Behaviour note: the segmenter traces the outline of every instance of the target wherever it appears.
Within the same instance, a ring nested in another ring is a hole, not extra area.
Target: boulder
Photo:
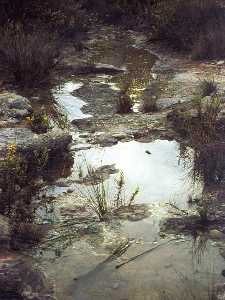
[[[6,118],[14,118],[20,120],[27,116],[29,116],[32,112],[32,108],[30,103],[28,99],[14,93],[5,92],[0,94],[1,115]]]

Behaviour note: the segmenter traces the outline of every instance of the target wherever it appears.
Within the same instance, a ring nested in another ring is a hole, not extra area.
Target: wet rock
[[[89,65],[77,67],[74,71],[76,75],[82,75],[97,74],[114,75],[125,72],[124,71],[124,69],[121,69],[116,67],[112,65],[98,63],[98,64]]]
[[[103,147],[112,146],[118,143],[118,139],[117,139],[114,137],[108,134],[104,134],[106,133],[99,135],[95,137],[94,142],[96,144],[98,144],[102,146]]]
[[[90,134],[88,133],[83,133],[78,136],[81,138],[88,138]]]
[[[75,181],[77,182],[77,183],[89,185],[96,184],[102,182],[102,180],[105,180],[109,178],[111,174],[114,174],[120,171],[114,167],[116,166],[113,164],[111,165],[105,165],[95,169],[91,170],[88,175]]]
[[[119,218],[120,219],[128,220],[131,221],[135,222],[140,221],[144,219],[149,217],[151,214],[151,213],[146,205],[142,205],[135,204],[127,206],[122,206],[117,209],[113,212],[114,216]]]
[[[78,129],[82,129],[82,130],[86,129],[90,129],[90,128],[92,124],[92,120],[90,118],[87,118],[83,119],[77,119],[72,121],[72,124],[78,127]]]
[[[128,213],[127,219],[130,221],[135,222],[143,220],[145,218],[145,214],[144,213],[142,214],[133,214],[129,215]]]
[[[73,145],[71,146],[70,151],[76,151],[87,150],[91,148],[91,145],[89,144],[76,144],[78,145]]]
[[[95,170],[95,174],[114,174],[119,172],[119,170],[115,168],[115,164],[110,164],[112,165],[105,165],[100,167]]]
[[[222,232],[218,230],[214,229],[213,229],[209,231],[209,237],[212,239],[218,240],[225,239],[225,234]]]

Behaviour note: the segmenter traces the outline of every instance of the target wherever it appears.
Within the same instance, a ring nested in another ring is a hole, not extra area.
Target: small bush
[[[14,205],[17,198],[17,194],[20,190],[22,185],[23,187],[26,182],[25,175],[27,171],[27,166],[25,160],[20,156],[16,153],[17,149],[16,144],[9,144],[7,148],[6,156],[0,160],[0,171],[1,169],[0,186],[2,191],[0,195],[0,212],[9,214],[11,213],[11,209]]]
[[[31,86],[38,85],[49,80],[49,77],[57,62],[59,57],[59,49],[55,39],[50,33],[37,31],[29,33],[25,32],[22,27],[18,26],[19,27],[9,27],[2,32],[0,43],[0,59],[5,68],[10,75],[13,75],[15,82],[22,86]]]
[[[42,111],[34,113],[31,117],[26,117],[26,120],[32,131],[39,134],[41,133],[45,133],[51,128],[49,118],[47,114],[43,111]]]
[[[202,127],[204,129],[210,132],[215,132],[216,127],[216,123],[218,116],[219,113],[221,109],[221,102],[219,96],[215,94],[215,95],[202,98],[194,98],[193,103],[193,107],[197,109],[198,113],[199,120]]]
[[[151,112],[153,112],[157,111],[157,107],[156,102],[157,102],[157,98],[158,97],[154,96],[150,98],[145,97],[142,99],[141,108],[142,111],[146,113]]]
[[[204,79],[199,85],[199,93],[201,97],[211,96],[212,94],[216,94],[218,89],[217,84],[214,80],[206,79]]]
[[[157,100],[159,96],[160,91],[159,87],[159,83],[155,81],[153,81],[150,85],[144,92],[142,97],[140,106],[141,110],[142,111],[146,113],[150,112],[154,112],[157,111]]]
[[[112,24],[122,24],[132,26],[140,24],[146,17],[152,4],[152,1],[148,0],[136,1],[138,0],[131,0],[127,1],[121,0],[101,0],[97,1],[93,0],[87,0],[85,6],[89,10],[96,13],[104,22]]]
[[[193,173],[193,174],[195,178],[199,178],[203,180],[206,185],[212,184],[213,183],[220,182],[224,179],[225,175],[225,144],[223,143],[213,143],[205,145],[204,145],[195,150]]]
[[[30,244],[35,244],[41,242],[46,235],[48,230],[48,227],[43,225],[39,225],[30,223],[16,223],[12,225],[12,231],[11,233],[13,241],[19,243],[24,242]]]
[[[125,86],[125,87],[120,93],[117,100],[116,107],[116,112],[122,114],[128,113],[132,112],[133,102],[133,101],[129,95],[128,93],[129,89],[129,84]]]

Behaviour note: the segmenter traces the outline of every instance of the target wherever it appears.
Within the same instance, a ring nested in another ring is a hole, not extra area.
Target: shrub
[[[193,174],[195,178],[201,178],[204,182],[207,186],[208,185],[212,183],[219,182],[224,179],[225,169],[225,144],[223,143],[209,143],[211,144],[204,145],[196,149],[194,159]]]
[[[74,14],[80,6],[81,0],[76,1],[72,0],[44,0],[46,1],[40,0],[2,0],[0,3],[0,23],[4,24],[9,21],[14,23],[21,22],[25,24],[30,21],[33,22],[41,21],[43,23],[55,23],[64,22],[66,18],[68,20],[72,15],[77,17],[77,14]]]
[[[194,98],[193,103],[194,108],[196,108],[198,112],[199,122],[203,130],[204,130],[210,133],[215,133],[216,127],[216,123],[218,116],[219,113],[221,109],[221,102],[219,96],[215,94],[215,95],[202,98]]]
[[[223,32],[223,28],[225,23],[224,19],[225,15],[225,9],[219,5],[217,1],[211,0],[192,0],[188,1],[184,0],[174,1],[173,5],[169,0],[167,6],[165,3],[165,9],[160,15],[161,21],[158,25],[156,36],[161,39],[167,41],[177,50],[182,50],[192,52],[192,56],[196,58],[215,58],[224,56],[225,42],[225,35]]]
[[[134,25],[140,23],[146,17],[149,7],[151,7],[153,1],[149,0],[141,0],[143,1],[133,0],[104,0],[97,1],[91,0],[86,0],[85,7],[93,12],[97,13],[98,16],[106,22],[112,24],[116,24],[121,23],[130,25]]]
[[[198,88],[199,88],[199,91],[200,97],[204,97],[209,96],[213,94],[216,94],[217,92],[218,86],[217,88],[217,83],[213,80],[207,79],[203,79],[205,80],[201,81]]]
[[[159,88],[159,83],[155,81],[154,80],[144,92],[142,97],[140,107],[141,105],[141,110],[146,113],[150,112],[154,112],[157,111],[157,100],[159,96],[160,89]]]
[[[11,209],[15,203],[17,197],[17,193],[24,184],[26,182],[25,175],[27,171],[27,166],[24,159],[16,153],[17,149],[16,144],[9,144],[7,148],[7,152],[5,157],[0,161],[0,171],[1,169],[0,186],[2,190],[0,197],[0,212],[9,214],[11,213]]]
[[[15,81],[22,86],[33,86],[47,81],[59,58],[59,49],[56,40],[50,33],[37,31],[36,32],[26,33],[21,26],[15,27],[9,27],[5,30],[2,33],[0,44],[0,60],[9,74],[13,75]]]
[[[122,114],[128,113],[132,112],[133,102],[133,101],[128,93],[129,89],[129,84],[126,84],[124,88],[121,91],[118,97],[116,104],[116,112]]]
[[[48,227],[43,225],[39,225],[30,223],[19,223],[15,222],[17,223],[12,224],[11,235],[12,235],[12,239],[14,243],[17,242],[18,244],[22,242],[33,244],[35,244],[41,242],[46,235],[48,230]]]
[[[45,133],[51,128],[49,118],[47,114],[43,111],[42,111],[34,113],[31,117],[26,117],[26,120],[31,129],[36,133],[40,134],[41,133]]]
[[[216,94],[210,96],[202,97],[197,93],[193,99],[190,105],[189,110],[175,109],[172,113],[168,115],[168,119],[172,121],[181,134],[189,138],[193,146],[196,147],[202,144],[206,144],[217,140],[219,136],[218,131],[218,116],[221,110],[221,102],[220,97]]]

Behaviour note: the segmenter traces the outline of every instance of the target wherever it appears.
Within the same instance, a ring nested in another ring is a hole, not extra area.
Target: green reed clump
[[[211,96],[212,94],[215,95],[217,93],[218,89],[217,81],[216,83],[214,80],[215,79],[205,79],[201,81],[198,88],[199,88],[199,93],[201,97]]]
[[[94,177],[93,177],[93,181],[90,181],[88,186],[83,189],[79,188],[78,190],[81,196],[86,200],[88,205],[94,213],[96,213],[100,220],[104,220],[106,218],[112,213],[118,209],[122,207],[127,207],[132,206],[139,192],[139,188],[137,187],[128,198],[126,195],[125,190],[125,180],[122,171],[115,180],[114,186],[110,186],[105,182],[104,177],[100,178],[96,181]],[[91,178],[95,174],[95,170],[92,166],[87,166],[88,177]],[[79,176],[84,173],[79,168],[78,173],[79,171]]]

